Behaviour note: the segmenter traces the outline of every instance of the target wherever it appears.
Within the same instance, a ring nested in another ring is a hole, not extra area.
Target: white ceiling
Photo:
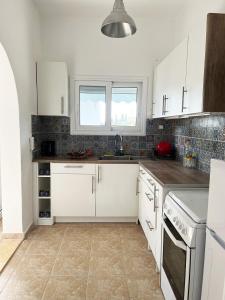
[[[93,17],[104,17],[111,11],[113,6],[114,0],[33,0],[37,5],[39,9],[41,14],[48,16],[77,16],[84,17],[82,16]],[[127,11],[131,16],[140,17],[164,17],[172,17],[176,15],[185,5],[187,1],[183,0],[123,0]]]

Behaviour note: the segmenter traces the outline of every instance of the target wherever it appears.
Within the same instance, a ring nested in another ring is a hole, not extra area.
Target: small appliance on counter
[[[161,141],[161,142],[157,144],[155,151],[155,154],[156,158],[161,159],[175,159],[175,148],[169,142],[165,141]]]
[[[41,144],[41,156],[55,156],[56,154],[56,152],[55,141],[43,141]]]

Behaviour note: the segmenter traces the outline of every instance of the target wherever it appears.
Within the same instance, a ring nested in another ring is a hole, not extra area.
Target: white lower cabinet
[[[70,164],[58,163],[51,163],[51,192],[52,196],[51,207],[51,215],[54,217],[98,217],[102,218],[106,217],[119,218],[138,218],[138,213],[137,179],[139,170],[139,164],[101,164],[97,165],[93,164],[82,164],[74,163]]]
[[[149,246],[156,261],[158,269],[160,269],[161,245],[161,222],[162,210],[163,194],[163,190],[161,186],[148,174],[140,167],[139,186],[139,220],[140,222],[146,237],[148,241]]]
[[[52,174],[51,177],[52,206],[51,208],[52,216],[57,217],[90,217],[95,216],[95,174],[87,174],[93,172],[94,168],[85,164],[52,164],[51,169]]]
[[[86,216],[88,217],[95,216],[95,203],[94,180],[94,176],[90,175],[68,174],[52,174],[52,215],[55,216],[71,217],[76,216],[82,217]]]
[[[138,217],[138,208],[137,185],[137,180],[139,167],[138,164],[99,164],[96,171],[97,175],[96,190],[96,217]]]

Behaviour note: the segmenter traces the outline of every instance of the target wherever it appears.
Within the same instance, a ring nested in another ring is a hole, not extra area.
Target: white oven
[[[163,209],[162,229],[163,227],[162,241],[163,239],[162,248],[161,279],[161,287],[166,300],[200,300],[201,296],[202,276],[205,239],[205,218],[195,218],[192,214],[192,218],[187,212],[184,205],[181,202],[184,196],[186,200],[189,195],[192,203],[194,195],[190,195],[190,191],[181,191],[171,192],[167,195]],[[207,199],[205,190],[199,190],[198,193],[203,192],[203,198],[207,204]],[[199,199],[197,194],[196,198]],[[179,195],[179,201],[177,200]]]

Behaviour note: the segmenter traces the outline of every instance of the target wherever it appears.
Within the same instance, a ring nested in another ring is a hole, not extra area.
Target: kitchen
[[[124,13],[123,2],[78,1],[22,0],[17,2],[4,0],[0,5],[0,41],[5,49],[13,72],[16,90],[14,103],[5,84],[1,84],[0,105],[2,222],[4,239],[21,238],[21,244],[0,274],[0,299],[7,299],[147,299],[224,299],[224,271],[221,267],[224,262],[224,220],[221,199],[224,174],[225,150],[224,146],[225,124],[224,86],[225,70],[223,55],[225,48],[223,41],[225,30],[225,7],[223,1],[201,1],[197,3],[172,0],[167,3],[160,1],[123,1],[128,15]],[[110,26],[111,18],[116,17],[125,18],[130,27]],[[114,6],[114,13],[104,21]],[[2,71],[0,80],[6,77]]]

